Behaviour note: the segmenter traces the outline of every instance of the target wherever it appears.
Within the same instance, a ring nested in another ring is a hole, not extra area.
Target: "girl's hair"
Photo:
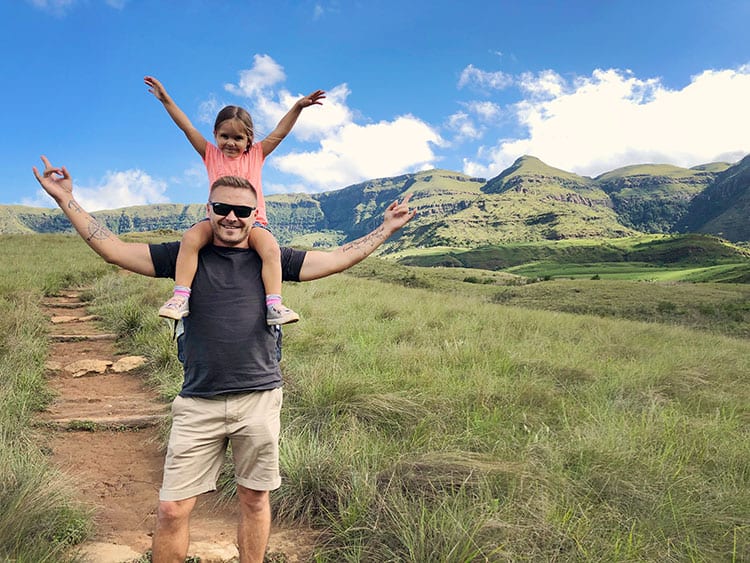
[[[223,122],[232,119],[237,119],[244,126],[246,135],[248,136],[249,142],[245,152],[249,149],[254,140],[254,127],[252,119],[248,111],[241,107],[230,105],[221,109],[217,115],[214,126],[214,131],[216,131]]]

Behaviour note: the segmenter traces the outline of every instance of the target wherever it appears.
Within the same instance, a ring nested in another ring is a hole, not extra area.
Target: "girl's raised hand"
[[[149,75],[144,78],[144,83],[149,87],[148,91],[154,95],[158,99],[163,102],[167,99],[167,94],[165,89],[158,79]]]
[[[298,103],[303,109],[312,105],[322,105],[322,101],[325,97],[325,91],[321,90],[316,90],[316,91],[300,99]]]

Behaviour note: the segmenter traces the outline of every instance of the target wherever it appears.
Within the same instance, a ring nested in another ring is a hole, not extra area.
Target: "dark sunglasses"
[[[256,208],[255,207],[239,205],[233,205],[217,202],[209,202],[212,208],[214,213],[220,216],[228,216],[232,211],[237,218],[248,218]]]

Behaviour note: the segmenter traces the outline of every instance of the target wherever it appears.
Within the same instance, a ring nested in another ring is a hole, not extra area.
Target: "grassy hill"
[[[394,253],[417,249],[446,247],[457,250],[529,242],[610,239],[657,233],[698,232],[715,234],[734,242],[750,240],[750,156],[737,164],[711,163],[689,169],[666,165],[650,164],[630,166],[589,178],[551,167],[534,157],[525,155],[497,176],[488,180],[439,169],[386,178],[375,179],[321,194],[270,195],[266,198],[271,226],[282,245],[327,246],[358,238],[378,225],[389,203],[409,193],[419,215],[383,249]],[[95,212],[95,216],[116,233],[165,229],[184,230],[204,216],[204,205],[160,204]],[[0,233],[57,232],[69,230],[69,224],[58,210],[0,205]]]

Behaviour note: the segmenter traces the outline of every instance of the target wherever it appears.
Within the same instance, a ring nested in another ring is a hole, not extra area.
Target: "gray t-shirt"
[[[282,379],[277,357],[276,334],[266,323],[265,293],[261,275],[261,260],[254,250],[230,248],[208,245],[199,252],[198,269],[192,285],[189,316],[184,318],[184,382],[180,395],[184,397],[208,397],[222,394],[266,390],[282,386]],[[174,278],[179,242],[150,245],[151,256],[157,277]],[[299,281],[299,275],[305,255],[304,251],[282,248],[282,278],[288,281]]]

